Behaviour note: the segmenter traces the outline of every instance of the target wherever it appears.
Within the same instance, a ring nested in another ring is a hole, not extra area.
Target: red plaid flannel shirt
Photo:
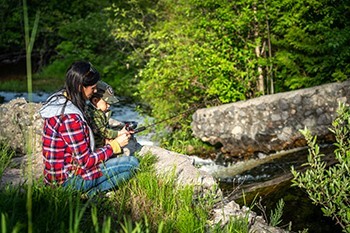
[[[57,116],[45,119],[43,131],[43,152],[45,169],[44,167],[44,176],[46,184],[62,184],[71,174],[81,175],[83,179],[89,180],[99,178],[102,174],[99,168],[99,164],[112,156],[113,151],[110,145],[101,148],[94,151],[91,150],[90,145],[89,130],[87,125],[78,114],[68,114],[61,116]]]

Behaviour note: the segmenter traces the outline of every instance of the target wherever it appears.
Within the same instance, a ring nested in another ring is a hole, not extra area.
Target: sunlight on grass
[[[107,197],[105,193],[101,193],[90,199],[82,199],[82,193],[73,190],[56,187],[44,186],[42,180],[34,180],[31,193],[32,211],[35,215],[31,222],[33,232],[132,232],[207,232],[210,228],[210,232],[248,232],[248,222],[245,218],[234,219],[227,225],[223,227],[219,225],[211,226],[208,222],[209,214],[214,202],[214,197],[210,195],[198,198],[192,186],[177,187],[173,173],[160,177],[156,175],[154,168],[155,156],[147,155],[140,158],[141,169],[133,178],[117,189],[109,192]],[[27,204],[28,186],[24,184],[17,186],[8,186],[0,188],[0,202],[1,226],[2,232],[28,232],[26,208]],[[1,147],[0,158],[9,159],[11,155],[6,147]]]

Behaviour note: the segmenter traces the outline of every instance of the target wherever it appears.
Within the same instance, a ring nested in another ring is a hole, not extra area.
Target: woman
[[[43,146],[42,148],[45,168],[44,169],[44,179],[46,184],[53,185],[59,185],[65,187],[70,187],[85,192],[89,195],[94,195],[96,192],[109,190],[117,186],[122,182],[130,178],[139,165],[137,158],[130,156],[113,158],[109,159],[112,155],[121,153],[121,147],[126,146],[131,135],[126,133],[112,140],[106,140],[106,145],[101,148],[95,149],[93,134],[86,120],[85,112],[86,102],[96,91],[96,85],[100,78],[99,73],[87,62],[74,62],[67,71],[66,76],[65,85],[63,89],[51,95],[40,110],[40,114],[44,120],[43,135]]]

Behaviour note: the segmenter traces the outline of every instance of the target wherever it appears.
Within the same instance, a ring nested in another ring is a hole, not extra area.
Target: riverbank
[[[15,104],[11,107],[8,108],[14,110],[18,107],[18,112],[15,114],[16,118],[10,117],[12,119],[17,119],[18,121],[18,125],[24,124],[20,128],[24,129],[29,126],[26,124],[30,121],[28,117],[30,116],[29,112],[25,109],[25,107],[27,103],[23,102],[20,102]],[[9,137],[13,138],[15,147],[16,146],[21,145],[22,142],[23,144],[23,140],[20,140],[24,136],[21,134],[21,130],[16,128],[13,128],[8,130],[9,133],[19,133]],[[302,221],[304,221],[304,226],[307,226],[308,220],[309,219],[296,219],[296,221],[301,221],[296,224],[298,224]],[[22,171],[19,169],[16,171],[19,173],[13,174],[15,175],[17,174],[18,177],[22,177],[20,172]],[[260,175],[266,174],[270,173],[263,170],[260,170]],[[274,189],[274,192],[279,193],[280,191],[272,186],[272,188],[270,184],[270,189]],[[39,132],[41,131],[41,127],[35,127],[34,129]],[[7,119],[3,119],[4,124],[9,124],[4,122],[11,122]],[[40,156],[38,156],[39,160],[38,159],[38,164],[41,163]],[[37,117],[39,116],[34,116],[34,119],[40,120]],[[40,148],[40,145],[38,145],[33,148]],[[323,222],[320,219],[319,224],[323,224]],[[274,203],[278,203],[276,199]],[[294,210],[292,207],[292,211],[294,211],[295,207],[294,205]],[[298,203],[295,203],[296,206],[298,206]],[[287,214],[290,213],[288,209]],[[288,195],[286,201],[287,202],[288,200]],[[35,109],[31,109],[34,111],[35,113]],[[304,157],[306,157],[306,154],[304,154]],[[17,138],[19,141],[16,142]],[[323,228],[321,229],[327,229],[325,228],[327,227]],[[259,172],[256,173],[259,174]],[[233,185],[232,188],[234,188]],[[35,106],[37,105],[32,105]],[[24,144],[23,147],[24,149]]]
[[[139,153],[141,157],[152,155],[156,156],[155,165],[155,172],[160,178],[175,175],[175,186],[170,183],[171,191],[178,186],[193,186],[195,189],[195,195],[190,195],[190,199],[201,200],[205,197],[213,197],[217,202],[205,223],[210,220],[211,226],[221,225],[230,224],[230,221],[239,218],[246,224],[247,229],[257,232],[271,232],[278,233],[287,232],[282,229],[269,226],[262,217],[256,214],[246,207],[241,207],[234,202],[222,203],[223,197],[215,179],[211,175],[196,168],[193,164],[193,160],[188,156],[163,149],[156,146],[144,146]],[[40,134],[42,126],[42,119],[38,116],[37,111],[41,106],[41,104],[33,103],[28,103],[23,99],[15,99],[7,103],[0,106],[2,112],[5,113],[0,122],[1,126],[0,135],[2,139],[7,140],[11,147],[16,153],[15,164],[17,161],[17,166],[12,166],[4,174],[2,178],[3,185],[9,184],[16,185],[23,184],[28,182],[28,176],[32,175],[34,180],[40,180],[43,168],[40,145],[41,141]],[[34,143],[29,147],[33,149],[32,154],[26,154],[28,143]],[[32,133],[29,141],[23,140],[28,133]],[[175,198],[176,202],[186,201]],[[4,182],[7,177],[12,179]],[[8,177],[9,173],[13,177]],[[140,194],[140,198],[144,197]],[[185,221],[193,221],[188,219]],[[204,225],[202,229],[206,229]]]

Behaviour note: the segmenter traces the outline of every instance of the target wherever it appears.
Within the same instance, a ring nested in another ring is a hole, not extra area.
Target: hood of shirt
[[[62,91],[59,91],[50,96],[40,109],[39,113],[43,119],[54,117],[63,114],[63,115],[72,114],[78,114],[83,120],[87,125],[89,130],[90,144],[91,149],[94,151],[95,144],[94,139],[93,133],[86,120],[84,117],[83,113],[69,100],[67,102],[67,99]]]
[[[84,120],[85,122],[84,116],[80,110],[70,101],[65,97],[63,92],[59,92],[55,93],[49,97],[47,102],[43,104],[43,105],[39,111],[40,114],[42,118],[49,118],[63,114],[77,114],[81,116]],[[66,102],[66,105],[63,111],[62,110],[65,104]]]

